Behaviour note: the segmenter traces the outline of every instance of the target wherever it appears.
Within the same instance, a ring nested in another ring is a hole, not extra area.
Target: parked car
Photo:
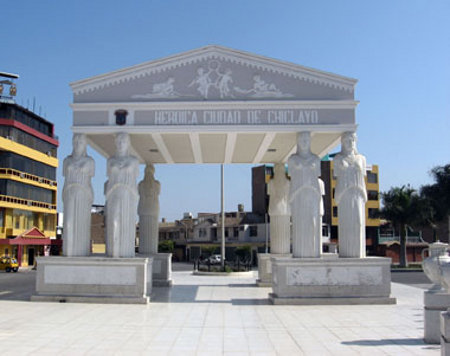
[[[212,264],[221,264],[221,255],[215,254],[216,255],[211,255],[209,258],[209,262]]]
[[[4,257],[0,257],[0,270],[5,270],[5,272],[9,272],[14,271],[12,272],[17,272],[19,267],[17,260],[15,258],[7,256],[2,256]]]

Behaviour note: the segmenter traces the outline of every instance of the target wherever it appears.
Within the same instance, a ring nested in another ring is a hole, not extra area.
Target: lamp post
[[[221,266],[224,271],[225,265],[225,224],[224,203],[224,164],[221,164]]]

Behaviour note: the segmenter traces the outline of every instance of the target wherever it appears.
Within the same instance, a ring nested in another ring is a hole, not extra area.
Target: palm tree
[[[435,184],[423,186],[421,190],[421,194],[430,201],[436,221],[443,221],[446,217],[448,220],[449,234],[448,238],[450,242],[450,164],[443,166],[437,166],[431,170],[431,174],[435,180]]]
[[[408,226],[420,225],[423,224],[425,212],[424,209],[425,205],[423,199],[419,196],[415,190],[409,186],[396,187],[392,187],[388,192],[382,193],[383,207],[381,214],[384,218],[391,221],[393,225],[400,233],[400,267],[408,267],[406,244],[406,230]]]

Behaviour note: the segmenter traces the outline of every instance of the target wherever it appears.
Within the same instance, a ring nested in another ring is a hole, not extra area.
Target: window
[[[29,185],[15,181],[0,179],[0,194],[10,196],[12,196],[24,199],[52,204],[53,204],[54,200],[54,195],[55,193],[51,190],[46,189]]]
[[[338,208],[337,207],[333,207],[333,217],[338,217]]]
[[[10,152],[0,151],[0,167],[9,168],[15,169],[23,172],[46,178],[53,180],[56,180],[56,168],[47,165],[14,153]]]
[[[4,209],[0,209],[0,228],[3,227],[4,227]]]
[[[371,172],[367,172],[367,182],[370,183],[376,183],[378,182],[378,178],[376,173]]]
[[[234,237],[239,237],[239,229],[238,227],[234,227],[233,229],[233,233]]]
[[[43,153],[47,153],[49,152],[52,156],[57,157],[57,146],[53,144],[41,139],[34,136],[14,127],[4,126],[0,126],[0,135],[6,137],[10,137],[14,141],[21,144],[39,151]]]
[[[257,226],[251,226],[249,227],[250,231],[250,236],[252,237],[257,236]]]
[[[372,200],[377,201],[378,199],[378,192],[376,191],[370,190],[366,193],[368,193],[368,200]]]
[[[206,229],[204,228],[200,228],[199,231],[199,237],[206,237],[207,235]]]
[[[217,228],[211,228],[211,238],[217,238]]]
[[[376,208],[369,208],[368,211],[368,217],[371,219],[377,219],[378,217],[378,209]]]
[[[55,216],[50,214],[44,214],[44,230],[51,231],[55,230],[55,224],[54,220]]]
[[[23,212],[24,222],[24,228],[28,230],[29,229],[33,228],[34,224],[33,213],[30,211],[25,211]]]
[[[10,118],[14,120],[18,121],[48,136],[53,137],[53,124],[45,121],[43,119],[32,113],[27,112],[20,108],[15,106],[4,105],[0,105],[0,116],[6,118]]]
[[[332,191],[332,197],[334,200],[335,196],[335,188],[333,188]]]
[[[322,236],[327,237],[329,236],[329,226],[327,225],[323,225],[322,228]]]
[[[21,213],[20,215],[21,210],[14,210],[13,215],[14,228],[16,229],[20,229],[20,223]]]

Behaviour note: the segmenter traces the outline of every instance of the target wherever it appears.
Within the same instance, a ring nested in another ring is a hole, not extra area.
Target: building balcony
[[[393,230],[387,230],[389,231],[379,232],[378,235],[378,242],[379,244],[383,244],[395,242],[400,242],[400,236]],[[406,238],[406,242],[409,243],[426,243],[422,238],[422,233],[421,231],[417,232],[416,231],[412,231],[408,229]]]
[[[12,196],[0,195],[0,204],[5,207],[16,208],[27,210],[36,211],[50,212],[51,213],[56,212],[56,204],[54,204],[43,202],[35,201],[27,199],[20,198]]]
[[[57,182],[49,179],[24,172],[15,169],[9,168],[0,168],[0,178],[7,179],[11,179],[21,181],[24,183],[27,183],[40,186],[46,184],[48,189],[57,190]]]

